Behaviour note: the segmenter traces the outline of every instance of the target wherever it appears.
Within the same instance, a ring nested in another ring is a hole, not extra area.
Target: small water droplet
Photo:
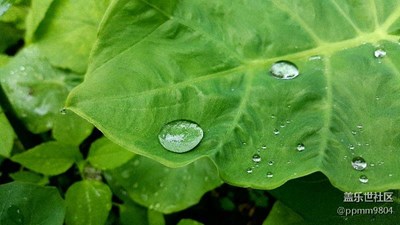
[[[367,164],[365,160],[361,157],[357,156],[359,157],[354,157],[352,160],[351,164],[353,168],[360,171],[364,170],[367,166]]]
[[[390,177],[391,177],[394,175],[392,174],[387,175]]]
[[[358,133],[354,130],[353,130],[350,132],[354,135],[356,135]]]
[[[271,172],[267,172],[266,176],[268,177],[266,178],[272,178],[273,177],[273,173]]]
[[[373,167],[375,166],[375,163],[370,163],[370,166]]]
[[[280,126],[282,128],[283,128],[287,125],[285,123],[281,123]]]
[[[280,131],[278,129],[274,129],[273,133],[276,135],[279,135]]]
[[[186,120],[177,120],[168,123],[164,125],[160,132],[158,136],[160,143],[166,150],[176,153],[184,153],[189,151],[195,148],[199,144],[203,137],[203,131],[201,127],[197,124],[193,122]]]
[[[291,123],[291,120],[286,120],[286,123],[289,124]]]
[[[252,157],[252,161],[256,163],[262,162],[261,161],[261,156],[258,154],[254,154]]]
[[[254,170],[250,167],[245,171],[249,174],[251,174],[253,171]]]
[[[374,56],[377,58],[381,58],[385,57],[387,53],[382,49],[378,49],[374,51]]]
[[[299,71],[296,65],[291,62],[287,61],[278,61],[273,64],[270,70],[271,74],[275,77],[281,79],[292,79],[298,76],[299,75]]]
[[[363,125],[359,124],[358,126],[357,124],[357,128],[360,130],[364,129],[363,128]]]
[[[62,115],[66,115],[67,111],[66,108],[62,108],[60,111],[60,112]]]
[[[299,151],[300,152],[305,150],[305,147],[303,143],[299,143],[296,148],[298,152]]]
[[[378,96],[375,97],[376,100],[380,100],[380,97]]]
[[[268,148],[266,147],[268,146],[264,145],[260,147],[262,148],[260,149],[266,150]]]
[[[359,178],[359,181],[364,184],[368,183],[368,181],[369,181],[367,176],[363,175],[362,174]]]
[[[271,119],[275,119],[276,117],[273,113],[271,116]]]
[[[350,150],[354,150],[355,149],[354,145],[350,144],[349,143],[349,148]]]
[[[268,162],[268,165],[272,166],[273,164],[274,166],[274,160],[273,162],[272,160]]]
[[[20,70],[23,71],[25,71],[26,68],[24,66],[20,66]]]
[[[322,57],[319,55],[312,55],[314,56],[310,56],[308,60],[311,61],[317,60],[321,60]]]

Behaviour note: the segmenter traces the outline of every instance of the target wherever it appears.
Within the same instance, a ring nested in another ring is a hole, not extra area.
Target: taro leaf
[[[55,115],[52,133],[53,137],[58,141],[63,143],[77,146],[86,138],[90,135],[93,129],[93,125],[92,125],[85,120],[77,116],[74,112],[68,113]]]
[[[76,75],[55,68],[51,66],[47,59],[42,56],[36,46],[31,46],[23,50],[5,66],[0,69],[0,82],[13,108],[19,117],[25,124],[30,131],[34,133],[40,133],[49,130],[53,125],[54,118],[59,112],[62,107],[71,87],[67,82]]]
[[[11,153],[14,141],[14,137],[15,137],[13,129],[10,124],[1,108],[0,109],[0,134],[1,138],[0,143],[0,156],[7,157],[9,157]]]
[[[135,154],[129,151],[110,141],[104,137],[99,139],[92,143],[89,151],[88,160],[93,166],[99,169],[105,170],[109,169],[113,169],[122,165],[127,162],[134,157]]]
[[[109,4],[109,0],[76,0],[74,1],[55,1],[49,8],[45,18],[36,31],[33,41],[37,43],[42,52],[47,56],[52,64],[62,68],[67,68],[79,73],[85,73],[88,63],[89,54],[94,42],[95,42],[98,26],[105,11]]]
[[[119,204],[120,220],[122,225],[130,225],[134,224],[149,225],[148,220],[147,213],[147,209],[133,202],[129,201],[125,201],[124,204]]]
[[[20,164],[33,171],[47,175],[57,175],[63,173],[69,169],[74,163],[79,161],[82,157],[77,147],[63,144],[58,142],[47,142],[39,145],[27,151],[13,156],[11,160]]]
[[[67,190],[66,195],[66,204],[67,208],[66,217],[66,225],[80,225],[84,224],[97,225],[101,225],[105,224],[109,212],[111,208],[111,200],[112,194],[108,186],[102,183],[97,181],[92,181],[86,180],[84,181],[76,182]]]
[[[164,216],[163,214],[159,212],[154,210],[148,209],[147,213],[148,219],[148,221],[149,225],[165,225],[165,221]]]
[[[153,210],[165,213],[169,213],[179,211],[197,203],[204,193],[215,188],[221,184],[215,165],[208,159],[204,158],[197,161],[184,167],[176,168],[168,168],[157,162],[142,156],[136,155],[133,159],[120,167],[106,172],[106,179],[111,186],[115,193],[119,195],[123,200],[129,197],[136,202]]]
[[[18,182],[8,183],[9,184],[0,185],[0,224],[9,225],[62,225],[64,220],[65,211],[64,202],[56,188],[52,187],[44,187],[27,183]]]
[[[399,163],[399,145],[400,103],[398,99],[400,88],[400,2],[396,0],[378,1],[260,0],[248,1],[238,0],[208,1],[119,0],[114,2],[103,22],[85,81],[70,94],[67,103],[70,109],[90,121],[114,142],[128,149],[171,166],[183,165],[203,157],[209,157],[215,162],[222,178],[230,184],[265,189],[276,188],[291,179],[319,171],[327,175],[334,186],[344,190],[360,191],[399,188],[400,182]],[[157,136],[163,125],[175,120],[189,120],[201,125],[205,137],[195,149],[182,155],[166,151],[159,143]],[[269,71],[274,62],[286,60],[295,64],[301,73],[298,77],[288,80],[275,78]],[[354,156],[362,156],[369,166],[362,172],[352,168],[351,161]],[[370,178],[367,185],[358,180],[362,174]],[[253,162],[252,158],[257,152],[260,156],[261,162]],[[378,47],[388,54],[379,53],[377,59],[374,54]]]
[[[274,225],[278,224],[283,225],[307,225],[307,224],[302,217],[286,206],[281,202],[277,201],[269,213],[267,218],[263,223],[263,225]]]

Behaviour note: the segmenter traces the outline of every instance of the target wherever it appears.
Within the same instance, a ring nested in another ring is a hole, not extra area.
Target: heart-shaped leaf
[[[399,187],[400,182],[398,170],[400,141],[398,128],[400,109],[399,97],[400,85],[400,4],[398,0],[376,1],[338,1],[256,0],[250,1],[236,0],[208,1],[116,0],[106,13],[85,81],[72,91],[67,102],[68,107],[97,126],[111,140],[128,149],[172,166],[180,166],[204,157],[210,157],[218,167],[222,178],[231,184],[266,189],[276,188],[291,179],[319,171],[327,175],[333,185],[343,190],[381,190]],[[158,140],[187,143],[185,133],[158,135],[165,125],[178,120],[193,122],[203,129],[204,136],[194,150],[179,154],[164,149]]]

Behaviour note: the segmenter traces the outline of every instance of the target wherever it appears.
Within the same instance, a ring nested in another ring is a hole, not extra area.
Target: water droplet
[[[308,60],[311,61],[317,60],[321,60],[322,57],[319,55],[312,55],[314,56],[310,56]]]
[[[359,124],[358,126],[357,124],[357,128],[360,130],[364,129],[363,128],[363,125]]]
[[[351,163],[352,167],[357,170],[361,171],[365,169],[367,166],[367,164],[365,160],[361,157],[354,157]]]
[[[391,177],[394,175],[392,174],[387,175],[390,177]]]
[[[273,133],[276,135],[279,135],[280,131],[278,129],[274,129]]]
[[[286,123],[289,124],[291,123],[291,120],[286,120]]]
[[[281,79],[292,79],[298,76],[299,75],[299,71],[296,65],[288,61],[278,61],[273,64],[270,70],[271,74],[275,77]]]
[[[20,66],[20,70],[23,71],[25,71],[26,68],[24,66]]]
[[[354,150],[355,149],[354,145],[350,144],[349,143],[349,148],[350,150]]]
[[[364,175],[362,175],[359,177],[359,181],[364,184],[368,183],[368,177]]]
[[[305,147],[303,143],[299,143],[297,146],[296,150],[297,148],[297,152],[298,150],[300,152],[305,150]]]
[[[254,154],[252,157],[252,161],[256,163],[262,162],[261,161],[261,156],[258,154]]]
[[[268,148],[266,147],[268,146],[264,145],[260,147],[264,150]]]
[[[246,171],[249,175],[250,174],[253,172],[253,169],[249,167]]]
[[[267,172],[266,176],[268,177],[266,178],[272,178],[273,177],[273,173],[271,172]]]
[[[268,162],[268,165],[272,166],[273,164],[274,166],[274,160],[273,162],[272,160]]]
[[[370,166],[373,167],[375,166],[375,163],[370,163]]]
[[[62,108],[60,111],[61,114],[64,115],[68,112],[67,111],[66,108]]]
[[[168,123],[164,125],[160,132],[158,136],[160,143],[166,150],[177,153],[184,153],[189,151],[195,148],[199,144],[203,137],[203,131],[201,127],[197,124],[193,122],[185,120],[179,120],[173,121]]]
[[[271,119],[275,119],[276,117],[273,113],[271,116]]]
[[[374,56],[377,58],[381,58],[385,57],[387,53],[382,49],[378,49],[374,51]]]
[[[353,130],[350,132],[354,135],[356,135],[358,133],[354,130]]]
[[[281,123],[280,126],[282,128],[283,128],[287,125],[285,123]]]

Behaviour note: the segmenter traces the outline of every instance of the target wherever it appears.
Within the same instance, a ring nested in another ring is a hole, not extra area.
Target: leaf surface
[[[2,136],[0,143],[0,156],[7,157],[9,157],[11,153],[14,141],[14,139],[15,135],[12,127],[4,113],[1,107],[0,109],[0,124],[1,138]]]
[[[198,202],[203,194],[221,185],[222,183],[218,176],[218,172],[212,162],[207,159],[201,159],[193,163],[183,167],[177,168],[169,168],[155,161],[142,156],[136,156],[123,165],[115,169],[106,172],[106,179],[116,194],[123,199],[131,199],[140,204],[154,210],[164,213],[170,213],[182,210]]]
[[[70,93],[67,103],[68,107],[91,122],[114,142],[132,151],[157,160],[170,166],[182,166],[204,157],[211,158],[218,167],[221,177],[230,184],[265,189],[276,188],[289,180],[319,171],[327,175],[333,185],[343,190],[381,190],[400,187],[398,170],[400,141],[398,130],[400,107],[398,96],[400,89],[400,47],[399,43],[400,19],[400,3],[394,0],[382,1],[351,1],[339,0],[323,1],[267,0],[201,1],[119,0],[112,3],[103,21],[85,81]],[[164,125],[174,120],[187,120],[196,122],[204,131],[204,138],[194,150],[183,154],[170,153],[160,145],[157,135]],[[283,60],[290,61],[299,69],[300,75],[294,79],[282,80],[271,75],[270,70],[274,63]],[[351,163],[355,156],[362,156],[369,166],[363,171],[354,170]],[[363,174],[369,178],[368,185],[358,181]],[[387,52],[385,56],[374,57],[377,49]],[[252,162],[254,154],[260,154],[261,162]]]
[[[64,220],[65,210],[64,202],[56,188],[50,187],[44,187],[27,183],[17,182],[13,182],[1,185],[0,186],[0,224],[11,225],[62,225]]]
[[[112,194],[108,186],[100,182],[94,181],[85,180],[85,181],[76,182],[67,190],[66,195],[66,204],[67,208],[66,219],[66,225],[102,225],[106,222],[108,214],[111,208],[111,200]]]

